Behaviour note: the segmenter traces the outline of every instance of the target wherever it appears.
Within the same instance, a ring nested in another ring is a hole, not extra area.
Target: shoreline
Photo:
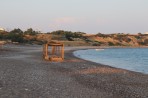
[[[87,75],[90,75],[90,77],[94,77],[91,79],[97,79],[100,81],[89,80],[94,82],[90,82],[95,84],[91,84],[101,88],[98,86],[100,86],[106,90],[110,86],[110,82],[114,84],[110,89],[111,89],[119,96],[116,98],[124,98],[128,96],[128,98],[146,98],[144,97],[148,96],[145,91],[148,91],[148,88],[146,87],[148,83],[148,75],[143,73],[139,72],[132,71],[120,68],[112,67],[113,66],[103,64],[90,61],[79,58],[74,55],[73,52],[79,50],[84,50],[82,49],[75,49],[70,51],[70,54],[72,58],[76,58],[76,59],[84,61],[86,63],[88,63],[88,65],[92,65],[94,66],[89,66],[85,69],[78,72],[82,75],[86,75],[88,77]],[[106,78],[104,79],[108,78],[107,81],[103,79],[103,83],[105,82],[107,86],[106,86],[107,88],[105,88],[104,88],[103,84],[99,85],[96,82],[102,81],[97,77],[101,77],[99,76]],[[145,92],[146,95],[143,96],[142,92]],[[94,48],[86,48],[89,49],[96,49]],[[86,80],[80,80],[84,82]],[[131,88],[133,89],[129,89],[129,87]],[[110,98],[114,98],[116,97],[112,97]],[[92,87],[96,88],[94,86]],[[121,90],[122,92],[119,91]],[[85,79],[84,77],[83,79]],[[110,80],[111,78],[111,82]],[[118,88],[118,90],[116,89]],[[126,91],[126,95],[125,93]],[[105,98],[104,96],[103,98]],[[117,88],[116,87],[117,85]]]
[[[95,49],[97,48],[95,47],[87,47],[83,48],[85,47],[82,48],[74,49],[66,51],[67,52],[70,53],[72,58],[74,58],[84,61],[94,63],[99,65],[113,68],[118,69],[125,70],[131,72],[138,73],[146,75],[148,75],[148,74],[142,73],[143,72],[138,72],[126,69],[114,67],[110,65],[106,64],[99,63],[88,60],[86,60],[82,58],[75,56],[74,53],[75,51],[84,50],[91,49]],[[105,49],[116,48],[116,47],[106,47],[104,48],[100,47],[96,49]],[[122,47],[118,47],[117,48],[121,48]],[[130,47],[126,47],[124,48],[128,48]],[[144,47],[144,48],[148,48],[148,47]],[[134,48],[133,46],[132,48]],[[136,48],[138,48],[137,46]],[[141,48],[143,48],[142,46]],[[66,53],[66,54],[67,54],[68,53]]]
[[[21,47],[19,46],[14,46],[10,52],[2,52],[0,56],[0,98],[11,97],[19,97],[23,98],[25,95],[25,98],[49,98],[47,97],[54,98],[110,98],[146,98],[148,95],[148,75],[143,74],[122,69],[116,68],[106,65],[96,63],[78,58],[73,55],[73,51],[84,48],[96,48],[92,47],[65,47],[65,60],[62,62],[51,62],[43,60],[42,55],[42,46],[25,46]]]
[[[88,59],[84,57],[85,58],[81,57],[81,52],[79,55],[78,53],[80,52],[78,52],[76,56],[74,53],[75,51],[80,51],[78,50],[82,51],[80,50],[85,50],[89,49],[87,50],[91,49],[95,49],[97,52],[97,49],[95,48],[86,48],[84,49],[78,49],[73,51],[73,56],[75,56],[77,58],[81,59],[92,62],[99,64],[100,64],[112,67],[122,69],[131,71],[140,73],[145,74],[146,74],[147,76],[148,72],[145,72],[141,70],[131,70],[125,67],[120,67],[112,65],[111,65],[108,63],[105,64],[105,62],[103,63],[99,63],[101,62],[94,61],[90,59]],[[123,48],[119,48],[112,47],[108,48],[98,48],[98,50],[100,49],[104,49],[102,50],[107,49],[125,49]],[[129,47],[125,47],[127,49],[131,49]],[[134,49],[136,49],[135,47]],[[133,47],[132,46],[132,48],[133,48]],[[142,48],[142,47],[141,46],[141,48]],[[106,60],[106,62],[107,62],[107,61]],[[128,64],[127,63],[127,65],[128,65]]]

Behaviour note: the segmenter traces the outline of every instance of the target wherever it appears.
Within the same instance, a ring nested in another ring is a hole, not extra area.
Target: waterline
[[[83,50],[79,50],[74,52],[74,55],[80,58],[91,61],[98,63],[99,63],[112,66],[112,67],[121,68],[133,71],[144,73],[148,74],[148,48],[123,48],[125,49],[121,48],[117,48],[113,49],[106,49],[102,50],[104,49],[99,50],[98,48],[98,50],[94,49]]]

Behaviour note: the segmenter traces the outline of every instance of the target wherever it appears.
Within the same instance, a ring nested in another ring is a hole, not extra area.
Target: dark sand
[[[49,62],[42,59],[42,46],[32,46],[28,45],[24,46],[18,45],[7,45],[2,49],[0,49],[0,98],[148,98],[148,75],[143,74],[126,70],[114,68],[106,65],[103,65],[91,62],[74,57],[72,53],[75,50],[80,49],[89,48],[91,47],[79,47],[75,48],[71,47],[67,47],[65,53],[65,61],[60,63],[61,62]]]

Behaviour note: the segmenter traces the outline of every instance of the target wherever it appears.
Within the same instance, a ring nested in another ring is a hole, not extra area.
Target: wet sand
[[[148,75],[140,73],[130,71],[122,69],[114,68],[107,65],[103,65],[80,59],[74,56],[72,52],[78,49],[93,48],[97,47],[65,47],[65,58],[64,62],[52,62],[46,61],[42,59],[42,47],[34,45],[33,46],[29,45],[21,46],[23,45],[6,45],[0,52],[0,98],[148,98]]]

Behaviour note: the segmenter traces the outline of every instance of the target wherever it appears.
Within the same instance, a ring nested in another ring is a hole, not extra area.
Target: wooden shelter
[[[64,44],[62,43],[56,42],[50,41],[52,42],[49,42],[43,45],[43,57],[45,60],[52,61],[59,61],[60,62],[64,60]]]

